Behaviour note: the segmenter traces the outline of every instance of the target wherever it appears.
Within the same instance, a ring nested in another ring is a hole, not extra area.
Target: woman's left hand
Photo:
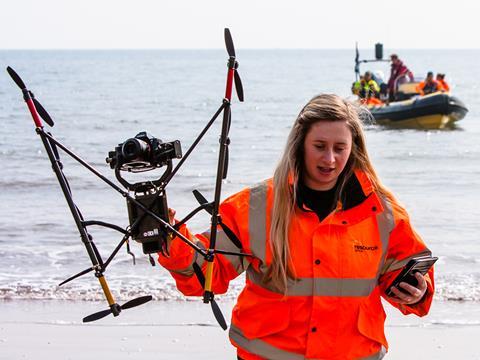
[[[389,297],[389,299],[400,304],[404,304],[408,305],[417,303],[422,299],[427,289],[427,285],[426,281],[424,277],[421,273],[417,272],[415,276],[418,282],[416,287],[404,282],[402,282],[398,285],[404,290],[400,290],[396,287],[390,288],[395,295],[395,297]]]

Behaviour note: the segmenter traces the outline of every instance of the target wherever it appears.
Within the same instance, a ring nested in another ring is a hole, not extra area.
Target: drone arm
[[[232,85],[233,83],[235,70],[234,65],[234,57],[233,60],[233,64],[231,59],[229,62],[228,67],[226,86],[225,97],[225,98],[231,101],[232,93]]]
[[[82,222],[84,226],[87,226],[96,225],[109,228],[120,232],[125,235],[127,232],[126,230],[117,225],[101,221],[93,220],[89,220],[91,221],[84,221]]]
[[[194,274],[193,264],[196,263],[201,269],[204,275],[206,273],[207,261],[199,254],[195,254],[188,245],[176,238],[172,240],[170,248],[170,258],[159,254],[159,263],[168,270],[169,270],[176,281],[178,289],[184,294],[188,296],[202,296],[204,289],[202,285]],[[222,254],[218,253],[215,257],[215,266],[213,267],[212,282],[212,289],[215,294],[227,292],[229,282],[241,274],[249,264],[250,257],[233,255],[241,250],[233,243],[219,224],[217,232],[216,244],[217,249],[224,250],[230,254]],[[234,214],[230,211],[235,208],[223,203],[220,208],[220,212],[222,220],[236,236],[241,241],[242,235],[234,221]],[[200,247],[207,248],[210,241],[210,228],[202,233],[194,235],[190,232],[186,226],[182,225],[179,230],[182,234],[192,241],[197,243]]]
[[[43,126],[42,122],[37,112],[37,110],[30,95],[26,92],[24,90],[24,99],[27,104],[29,110],[36,127],[38,128],[42,128]]]
[[[193,210],[184,218],[180,221],[176,223],[174,227],[178,229],[179,228],[189,220],[196,214],[202,210],[206,209],[207,208],[212,205],[210,203],[206,203],[199,206]]]
[[[223,103],[222,104],[210,120],[205,127],[198,136],[179,162],[165,180],[164,179],[165,184],[168,184],[169,182],[177,172],[193,151],[198,144],[209,129],[215,121],[221,112],[222,112],[226,105],[227,104]]]
[[[169,259],[159,254],[159,263],[167,269],[175,280],[178,290],[187,296],[202,296],[204,291],[204,286],[199,281],[194,271],[193,265],[196,264],[200,267],[203,274],[206,275],[207,262],[197,253],[185,248],[184,244],[173,240]],[[230,281],[238,276],[243,270],[244,266],[242,261],[241,269],[239,272],[227,257],[237,257],[230,255],[217,255],[215,258],[215,264],[212,275],[212,291],[216,294],[221,294],[226,292]],[[209,240],[202,237],[199,244]]]

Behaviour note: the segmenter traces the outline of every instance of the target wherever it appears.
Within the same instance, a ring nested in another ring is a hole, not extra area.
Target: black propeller
[[[205,197],[197,190],[195,189],[193,192],[194,196],[199,203],[200,205],[209,204],[209,205],[205,207],[205,210],[211,215],[213,211],[213,203],[209,203]]]
[[[94,268],[93,267],[84,270],[79,273],[74,275],[60,283],[58,286],[61,286],[69,282],[94,270]]]
[[[224,317],[221,310],[219,306],[213,297],[212,295],[212,297],[210,300],[211,307],[215,317],[218,323],[221,327],[223,330],[227,330],[228,327]]]
[[[225,28],[224,31],[224,35],[227,52],[230,57],[236,57],[235,52],[233,41],[230,31],[228,28]]]
[[[152,296],[148,295],[149,296],[144,296],[133,299],[120,306],[121,305],[115,304],[111,305],[111,309],[104,310],[90,315],[84,318],[83,317],[83,322],[90,322],[98,320],[112,313],[116,316],[123,310],[124,310],[138,306],[152,300]]]
[[[112,313],[112,310],[111,309],[105,310],[104,310],[90,315],[82,319],[84,323],[89,322],[95,321],[100,319]]]
[[[21,90],[25,90],[26,89],[26,85],[25,84],[18,74],[9,66],[7,66],[7,71],[13,80]]]
[[[41,104],[34,96],[34,95],[30,90],[29,92],[30,94],[34,103],[36,109],[40,117],[51,127],[55,126],[53,120],[45,109]]]
[[[244,101],[244,94],[242,82],[239,74],[237,70],[239,66],[238,62],[235,60],[236,56],[232,37],[230,32],[228,28],[225,28],[224,33],[225,42],[227,51],[231,61],[233,62],[235,71],[234,76],[235,87],[239,101],[242,102]]]
[[[237,95],[239,99],[240,102],[243,102],[244,100],[243,86],[241,80],[240,76],[237,69],[239,68],[238,62],[235,62],[235,68],[234,79]]]
[[[212,294],[211,292],[209,301],[211,305],[212,311],[216,320],[223,330],[226,330],[228,327],[226,323],[225,319],[220,308],[214,298],[213,292]],[[195,262],[193,264],[194,271],[200,283],[203,288],[205,287],[205,278],[203,273],[199,265]]]
[[[220,220],[219,223],[222,229],[230,240],[240,249],[242,249],[242,244],[238,238],[232,230]],[[205,210],[210,214],[212,214],[213,210],[213,203],[209,203],[205,197],[197,190],[193,190],[193,193],[197,201],[202,205],[206,204],[210,204],[211,205],[205,207]]]
[[[18,74],[8,65],[7,71],[13,80],[17,85],[21,89],[25,96],[29,96],[32,100],[39,116],[50,126],[53,127],[54,123],[52,119],[48,113],[38,100],[37,100],[32,92],[27,89],[25,84]]]

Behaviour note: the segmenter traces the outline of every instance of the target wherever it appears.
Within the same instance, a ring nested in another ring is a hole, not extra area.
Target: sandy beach
[[[235,352],[228,340],[227,333],[217,326],[210,311],[210,307],[196,301],[176,302],[152,302],[140,307],[122,312],[118,318],[109,317],[90,324],[82,324],[81,318],[104,308],[104,303],[94,302],[10,300],[0,302],[0,359],[84,359],[94,357],[119,360],[130,359],[235,359]],[[431,314],[423,319],[404,317],[395,310],[388,309],[387,334],[390,344],[390,351],[386,359],[480,359],[480,354],[476,341],[480,335],[480,308],[474,303],[437,302],[433,305]],[[230,317],[232,305],[231,301],[219,301],[227,318]]]

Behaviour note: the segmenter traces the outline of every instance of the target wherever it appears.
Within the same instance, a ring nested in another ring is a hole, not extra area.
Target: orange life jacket
[[[437,80],[437,82],[438,82],[440,86],[440,90],[442,90],[448,92],[450,91],[450,88],[448,84],[445,80],[439,80],[441,79]]]
[[[421,95],[425,95],[436,92],[441,90],[441,85],[435,80],[433,80],[430,82],[423,81],[418,84],[416,89]]]
[[[269,180],[231,196],[220,205],[222,221],[234,232],[243,245],[243,251],[254,255],[253,260],[229,255],[217,255],[214,270],[213,291],[220,294],[227,290],[230,281],[246,270],[246,284],[234,307],[229,335],[241,358],[246,360],[271,359],[380,359],[389,347],[384,334],[385,314],[380,297],[401,269],[412,257],[431,254],[411,226],[407,213],[397,204],[374,192],[367,176],[362,171],[356,171],[351,180],[357,184],[357,192],[361,188],[362,202],[344,210],[340,205],[322,221],[312,212],[296,208],[289,231],[290,251],[296,279],[290,280],[286,296],[271,284],[262,280],[271,259],[269,232],[273,202],[273,182]],[[203,290],[193,272],[192,263],[197,262],[205,271],[205,263],[202,258],[195,255],[192,249],[178,239],[173,239],[169,258],[159,255],[159,262],[171,272],[180,291],[186,295],[201,295]],[[422,317],[429,311],[433,293],[433,268],[427,276],[428,291],[420,303],[408,306],[390,302],[405,314],[412,313]],[[232,251],[238,250],[221,229],[217,238],[217,248]],[[204,247],[208,247],[209,231],[194,236],[183,226],[181,232]]]
[[[367,105],[383,105],[384,103],[380,99],[373,97],[372,97],[365,99],[361,99],[361,103]]]

